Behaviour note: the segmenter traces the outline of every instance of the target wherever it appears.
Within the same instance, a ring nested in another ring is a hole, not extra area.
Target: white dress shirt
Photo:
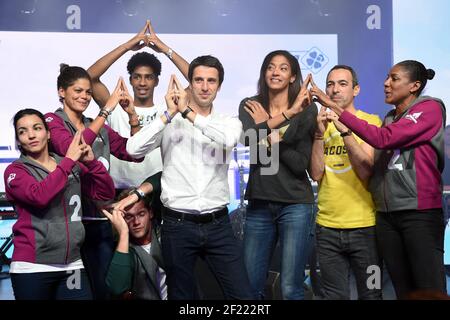
[[[163,162],[163,169],[161,181],[161,200],[164,206],[177,211],[194,214],[201,214],[216,211],[225,207],[229,202],[228,169],[231,150],[238,142],[242,132],[242,125],[239,119],[213,112],[206,117],[197,114],[193,125],[188,119],[183,119],[179,113],[166,126],[159,118],[141,130],[128,140],[127,147],[128,153],[135,157],[140,157],[160,146]]]

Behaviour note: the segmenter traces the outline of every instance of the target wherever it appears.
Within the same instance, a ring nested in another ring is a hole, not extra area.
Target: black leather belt
[[[182,220],[186,220],[191,221],[197,223],[207,223],[211,222],[228,214],[228,210],[226,206],[225,208],[218,211],[213,212],[204,214],[192,214],[175,211],[168,208],[164,208],[163,219],[165,215],[166,216],[177,219]]]

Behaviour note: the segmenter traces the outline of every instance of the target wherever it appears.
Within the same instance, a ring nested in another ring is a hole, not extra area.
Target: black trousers
[[[106,283],[106,277],[109,266],[110,263],[114,254],[114,241],[111,223],[108,221],[92,221],[84,224],[86,233],[85,241],[81,249],[82,259],[91,284],[92,293],[94,300],[105,300],[110,298],[109,292]]]
[[[422,294],[438,296],[446,294],[446,281],[443,258],[444,246],[444,231],[445,227],[442,209],[430,209],[432,210],[420,211],[415,210],[391,212],[387,213],[377,211],[376,222],[376,230],[377,242],[381,257],[385,262],[398,299],[420,298]]]
[[[92,295],[90,286],[86,271],[83,269],[76,269],[78,270],[49,272],[23,273],[11,273],[11,280],[15,298],[17,300],[92,300]]]

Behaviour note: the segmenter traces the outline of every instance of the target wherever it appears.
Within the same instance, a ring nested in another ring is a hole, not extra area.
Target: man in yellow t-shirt
[[[311,178],[319,183],[318,202],[318,212],[316,224],[316,230],[317,252],[323,288],[324,299],[350,299],[349,282],[350,270],[354,272],[359,299],[381,299],[381,290],[368,285],[368,279],[373,273],[371,266],[379,266],[375,235],[375,208],[371,195],[367,189],[367,184],[372,172],[374,153],[374,149],[354,134],[345,126],[338,121],[338,115],[322,106],[317,118],[318,125],[313,145],[311,163]],[[356,109],[354,105],[354,98],[358,95],[360,90],[356,74],[351,67],[343,65],[337,65],[330,70],[327,76],[326,89],[327,95],[342,108],[354,114],[359,118],[376,125],[381,126],[381,121],[378,116],[369,114]]]

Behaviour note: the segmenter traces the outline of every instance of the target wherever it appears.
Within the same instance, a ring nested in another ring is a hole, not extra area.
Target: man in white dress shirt
[[[242,130],[242,125],[239,119],[213,112],[213,102],[223,81],[224,71],[221,63],[217,58],[210,56],[202,56],[193,60],[189,67],[188,77],[190,83],[191,99],[188,106],[187,95],[178,81],[173,75],[166,98],[167,110],[160,118],[142,129],[127,141],[127,151],[134,156],[142,156],[160,146],[163,162],[163,171],[161,179],[161,200],[164,206],[162,229],[162,250],[166,268],[169,299],[198,299],[194,269],[197,257],[201,256],[206,259],[222,288],[226,299],[253,299],[243,261],[242,244],[234,237],[228,214],[229,193],[227,176],[228,166],[231,150],[238,143]]]

